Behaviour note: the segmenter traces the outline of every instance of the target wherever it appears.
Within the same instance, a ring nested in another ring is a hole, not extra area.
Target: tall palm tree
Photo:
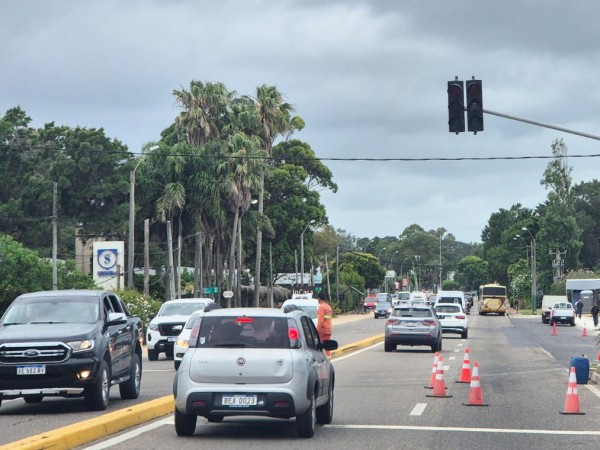
[[[285,102],[282,95],[275,86],[262,85],[257,88],[256,95],[256,108],[258,116],[258,120],[256,132],[260,139],[262,148],[266,151],[267,155],[271,158],[273,144],[276,138],[280,135],[284,134],[292,128],[290,114],[293,110],[293,106]],[[262,229],[259,225],[257,229],[256,244],[256,258],[254,278],[254,289],[253,306],[259,306],[260,275],[261,271],[262,243]],[[264,197],[265,171],[261,170],[258,204],[259,221],[264,211]]]
[[[239,275],[242,268],[241,257],[241,218],[251,205],[252,192],[259,187],[260,174],[263,168],[264,151],[260,149],[259,140],[254,136],[247,136],[240,131],[230,137],[229,143],[230,151],[229,156],[219,167],[219,171],[224,174],[226,180],[227,198],[230,208],[234,215],[231,231],[229,258],[229,274],[227,282],[228,290],[232,289],[234,272],[238,274],[237,281],[237,293],[235,301],[236,306],[241,306],[241,288]],[[234,263],[237,252],[237,267]]]

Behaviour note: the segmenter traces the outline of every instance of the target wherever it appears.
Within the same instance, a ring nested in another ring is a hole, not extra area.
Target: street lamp
[[[130,191],[129,214],[129,224],[128,247],[128,278],[127,283],[129,288],[134,288],[134,239],[135,217],[135,173],[138,168],[147,155],[146,152],[140,159],[134,169],[130,173]],[[153,145],[146,150],[148,152],[158,148],[158,145]]]
[[[415,255],[416,268],[415,275],[415,290],[418,291],[419,291],[418,274],[419,264],[421,255]]]
[[[524,241],[523,237],[518,234],[517,233],[513,239],[513,240],[517,241],[517,238],[521,240],[525,246],[526,250],[526,257],[527,263],[529,266],[529,246],[525,240]]]
[[[302,288],[300,289],[304,289],[304,234],[308,227],[316,222],[314,221],[316,220],[311,220],[304,228],[301,234],[301,275],[300,273],[301,280],[301,284]]]
[[[532,315],[536,315],[537,290],[537,277],[536,254],[536,242],[534,237],[531,233],[526,227],[522,227],[522,230],[527,232],[531,238],[531,261],[532,283],[531,289],[532,303]]]
[[[380,257],[382,253],[386,250],[386,247],[383,247],[380,251],[378,255],[378,261],[380,261]]]
[[[439,287],[438,291],[439,290],[441,289],[442,281],[442,267],[443,269],[442,262],[442,239],[445,234],[445,232],[440,233],[439,242]]]
[[[390,259],[390,269],[393,270],[393,259],[395,255],[399,253],[398,249],[397,251],[394,252]]]

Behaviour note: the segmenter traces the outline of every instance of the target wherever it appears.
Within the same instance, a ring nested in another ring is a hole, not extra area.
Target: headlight
[[[176,344],[177,346],[184,347],[188,347],[189,345],[189,341],[186,339],[177,339]]]
[[[153,323],[150,323],[148,327],[150,329],[148,330],[154,331],[158,331],[158,325]]]
[[[66,344],[72,348],[73,352],[78,352],[87,351],[93,349],[94,345],[94,340],[84,340],[82,341],[78,341],[66,342]]]

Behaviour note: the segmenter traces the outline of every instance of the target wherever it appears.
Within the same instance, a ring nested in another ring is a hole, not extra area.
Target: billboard
[[[122,278],[124,271],[124,241],[106,241],[102,242],[93,242],[93,278],[96,284],[103,289],[113,290],[122,287],[124,279]]]

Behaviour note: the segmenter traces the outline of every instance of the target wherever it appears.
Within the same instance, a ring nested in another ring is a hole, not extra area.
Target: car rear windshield
[[[461,298],[457,297],[442,297],[438,299],[438,303],[460,303],[462,302]]]
[[[435,308],[436,312],[440,313],[456,313],[460,312],[460,307],[453,305],[445,305],[443,306],[436,306]]]
[[[195,348],[233,348],[237,347],[266,348],[290,348],[288,333],[287,319],[283,317],[218,317],[206,316],[200,319],[200,326]]]
[[[430,309],[416,308],[397,308],[393,311],[392,315],[398,317],[431,317],[434,315]]]
[[[318,307],[316,306],[308,305],[304,305],[300,303],[295,303],[294,305],[298,308],[302,310],[312,319],[318,318],[317,317],[318,311]]]

